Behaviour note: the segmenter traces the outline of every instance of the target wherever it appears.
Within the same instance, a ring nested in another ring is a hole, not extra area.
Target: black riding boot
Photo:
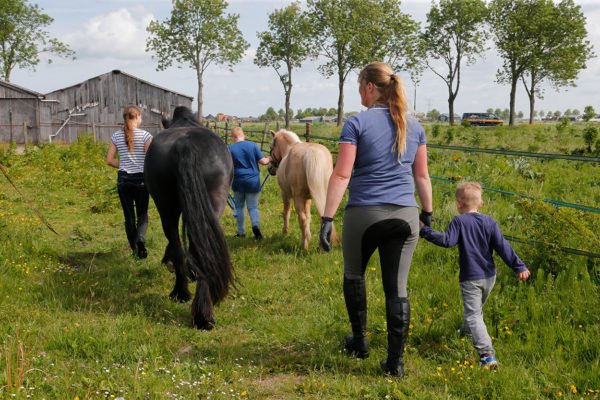
[[[346,306],[352,329],[352,335],[346,335],[344,349],[347,354],[353,356],[363,359],[369,357],[368,343],[366,337],[367,307],[366,296],[366,291],[364,278],[351,280],[344,277],[343,287]]]
[[[128,241],[131,249],[134,255],[137,255],[137,230],[135,227],[131,228],[128,228],[127,225],[125,229]]]
[[[386,311],[388,338],[388,359],[381,362],[381,367],[386,374],[400,378],[404,376],[403,361],[403,355],[405,346],[408,336],[410,320],[410,306],[408,298],[396,298],[386,300]]]

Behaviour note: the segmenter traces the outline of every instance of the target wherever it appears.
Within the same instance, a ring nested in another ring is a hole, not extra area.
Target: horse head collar
[[[271,146],[271,149],[269,155],[271,160],[268,166],[268,171],[270,175],[275,176],[277,172],[277,170],[281,161],[281,158],[273,151],[275,147],[275,142],[273,142]]]

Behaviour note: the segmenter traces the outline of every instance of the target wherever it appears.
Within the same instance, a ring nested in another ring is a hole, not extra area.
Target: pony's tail
[[[309,149],[306,153],[303,161],[306,174],[307,182],[311,197],[320,217],[323,216],[326,201],[327,191],[329,180],[333,171],[333,163],[331,153],[325,148],[321,149]],[[339,244],[339,240],[334,226],[332,227],[331,244]]]
[[[182,138],[176,147],[178,164],[177,172],[178,188],[178,194],[182,210],[183,232],[182,239],[186,260],[184,264],[186,269],[185,273],[190,279],[205,283],[208,287],[212,303],[216,305],[227,296],[230,285],[235,287],[235,279],[225,237],[218,220],[214,212],[203,177],[197,173],[200,163],[195,146],[186,138]]]

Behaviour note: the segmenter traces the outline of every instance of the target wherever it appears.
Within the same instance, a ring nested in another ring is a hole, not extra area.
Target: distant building
[[[238,117],[221,113],[218,113],[216,116],[216,120],[219,121],[237,121],[238,119]]]
[[[50,118],[50,110],[43,94],[0,80],[0,142],[9,142],[13,141],[20,144],[26,140],[34,143],[38,143],[40,139],[40,121],[47,120]]]
[[[121,127],[123,120],[122,113],[125,106],[131,104],[139,106],[143,110],[142,123],[142,128],[153,134],[158,133],[161,129],[161,114],[171,115],[175,107],[184,106],[191,108],[193,97],[181,94],[159,86],[118,70],[113,70],[80,83],[45,94],[45,101],[55,101],[50,104],[51,113],[49,122],[50,130],[43,130],[40,139],[45,141],[51,138],[69,143],[76,139],[77,135],[85,132],[92,133],[96,139],[107,142],[114,131]],[[64,123],[65,125],[56,136],[56,133]]]

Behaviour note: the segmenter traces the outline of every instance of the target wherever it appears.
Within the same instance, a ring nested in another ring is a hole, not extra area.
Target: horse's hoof
[[[173,263],[170,260],[166,262],[165,265],[167,269],[170,273],[174,273],[175,271],[175,267]]]
[[[215,325],[215,321],[213,320],[208,321],[203,318],[194,318],[194,326],[196,329],[209,331],[213,329]]]
[[[174,290],[174,291],[171,292],[169,296],[172,300],[176,302],[183,303],[188,302],[191,298],[191,294],[182,294]]]

